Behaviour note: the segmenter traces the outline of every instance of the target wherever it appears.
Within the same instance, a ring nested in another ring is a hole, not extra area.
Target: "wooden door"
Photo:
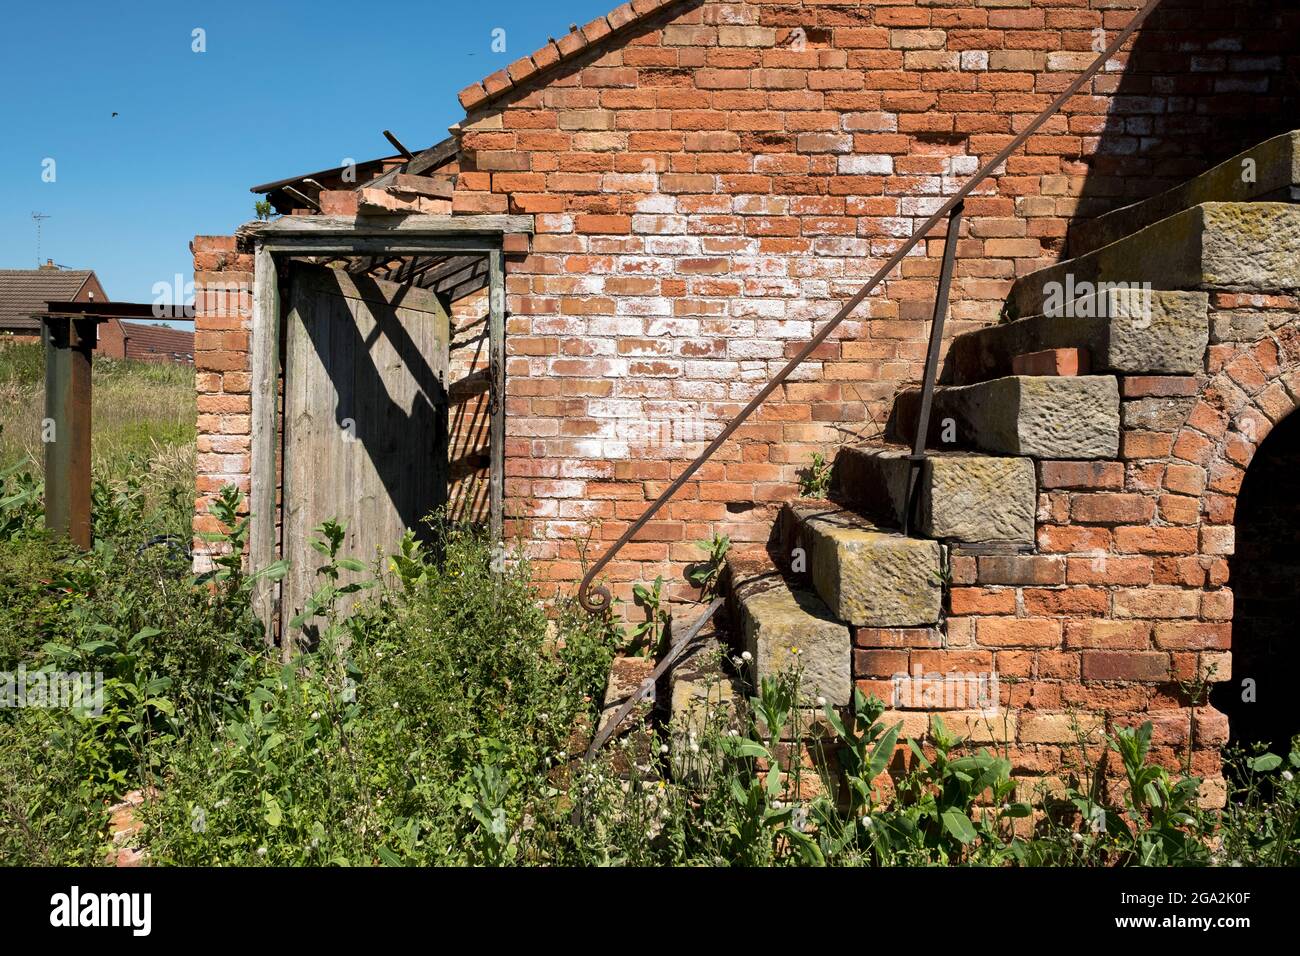
[[[448,368],[449,316],[439,299],[428,291],[316,266],[290,263],[285,371],[282,515],[283,555],[292,562],[282,588],[281,633],[296,638],[287,627],[324,580],[316,573],[324,558],[310,546],[316,527],[331,517],[347,525],[342,554],[368,563],[393,552],[405,528],[424,531],[423,518],[446,502],[448,478],[448,427],[446,381]],[[344,571],[341,584],[361,576]],[[340,604],[345,612],[355,597]],[[316,628],[305,624],[309,636]]]

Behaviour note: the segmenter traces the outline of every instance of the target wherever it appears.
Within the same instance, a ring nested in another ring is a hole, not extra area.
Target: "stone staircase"
[[[835,704],[847,704],[854,685],[878,692],[891,706],[889,678],[939,651],[962,652],[973,667],[1000,667],[1007,648],[1063,650],[1068,600],[1032,616],[1061,615],[1057,626],[1011,631],[1005,623],[1025,617],[1025,597],[1015,587],[1064,587],[1066,563],[1058,548],[1039,550],[1038,525],[1079,521],[1079,514],[1052,515],[1054,487],[1128,489],[1122,441],[1145,415],[1166,413],[1127,399],[1133,395],[1188,395],[1186,383],[1207,373],[1215,294],[1292,292],[1300,287],[1300,205],[1300,132],[1270,140],[1172,191],[1088,222],[1070,236],[1071,259],[1019,278],[1008,293],[1002,323],[958,336],[951,342],[932,404],[929,457],[920,470],[911,537],[901,534],[908,470],[907,447],[915,430],[920,394],[913,389],[897,395],[884,441],[839,450],[829,500],[785,503],[766,550],[731,554],[726,575],[734,639],[753,656],[754,676],[762,677],[801,662],[808,692]],[[1030,355],[1050,350],[1078,350],[1089,375],[1015,374]],[[1020,742],[1066,741],[1059,726],[1040,719],[1020,721]],[[1086,609],[1093,622],[1121,616],[1110,606]],[[953,614],[974,615],[961,635],[953,632]],[[1088,660],[1066,680],[1089,681]],[[1107,676],[1099,658],[1090,668],[1097,680]],[[1255,179],[1242,179],[1247,160],[1254,160]],[[1169,679],[1157,666],[1149,680]],[[986,598],[989,618],[977,617]]]

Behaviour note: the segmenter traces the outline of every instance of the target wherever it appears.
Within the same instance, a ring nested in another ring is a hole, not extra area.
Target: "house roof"
[[[94,273],[90,270],[68,270],[45,268],[33,270],[0,270],[0,329],[15,331],[21,330],[40,331],[40,320],[31,317],[31,313],[44,312],[46,301],[73,301]]]
[[[194,331],[177,329],[164,326],[118,320],[125,338],[125,355],[127,359],[146,360],[152,356],[163,355],[178,357],[192,361],[194,349]]]
[[[461,105],[468,111],[496,98],[532,79],[538,74],[564,62],[571,60],[612,35],[622,34],[646,18],[683,0],[632,0],[580,28],[574,27],[558,40],[551,38],[545,46],[462,90],[458,95]]]

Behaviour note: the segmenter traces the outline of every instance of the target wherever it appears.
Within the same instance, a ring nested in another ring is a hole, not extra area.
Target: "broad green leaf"
[[[281,824],[283,817],[282,807],[275,797],[268,793],[263,792],[263,803],[265,812],[264,817],[266,823],[272,827],[277,827]]]
[[[953,808],[943,812],[941,816],[944,828],[948,832],[962,843],[967,844],[971,843],[976,837],[976,832],[972,823],[967,815],[959,809]]]

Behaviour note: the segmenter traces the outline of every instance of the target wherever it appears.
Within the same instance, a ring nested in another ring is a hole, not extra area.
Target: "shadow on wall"
[[[1292,735],[1300,732],[1300,722],[1291,685],[1300,659],[1295,623],[1300,619],[1300,534],[1300,412],[1285,418],[1263,441],[1248,468],[1237,500],[1235,553],[1229,560],[1229,580],[1233,590],[1232,655],[1232,680],[1214,685],[1209,701],[1229,717],[1230,742],[1245,745],[1261,742],[1284,748]]]
[[[1300,126],[1300,6],[1295,0],[1164,0],[1141,28],[1123,73],[1103,74],[1095,88],[1107,98],[1107,118],[1094,154],[1083,162],[1085,177],[1075,213],[1076,219],[1088,219],[1171,188],[1265,139]]]

